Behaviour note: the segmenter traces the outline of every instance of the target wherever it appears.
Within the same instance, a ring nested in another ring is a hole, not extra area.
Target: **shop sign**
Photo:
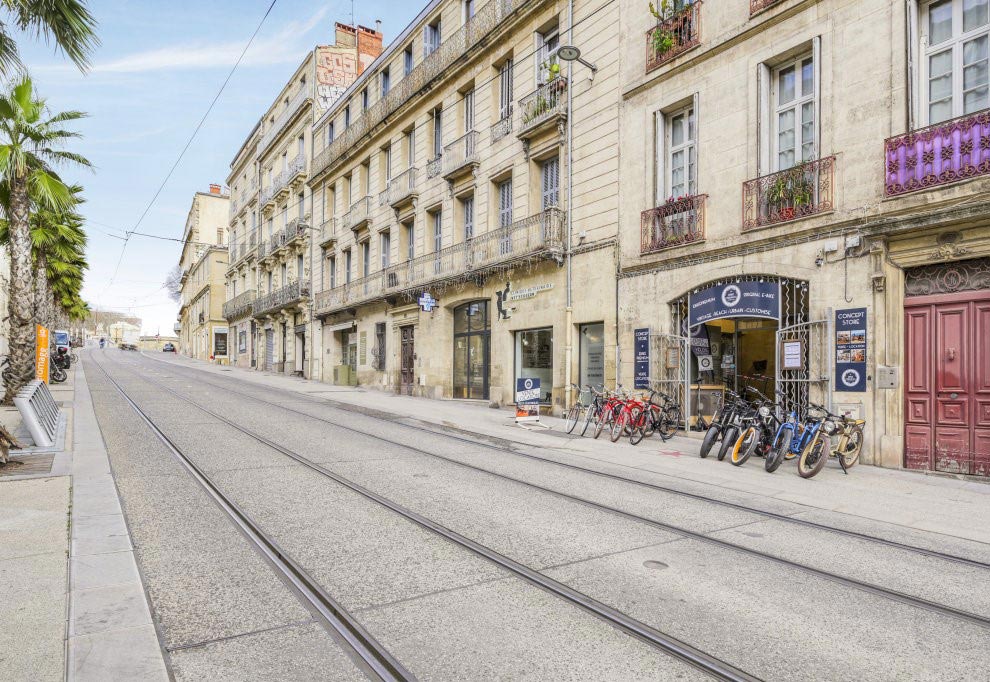
[[[513,291],[509,295],[510,300],[514,301],[519,300],[533,298],[539,293],[553,288],[553,283],[544,283]]]
[[[694,327],[701,324],[718,319],[744,317],[758,317],[779,320],[780,308],[780,286],[779,282],[739,281],[712,285],[697,293],[690,294],[688,298],[689,308],[689,326]]]
[[[540,378],[517,378],[516,383],[516,422],[539,422],[539,410],[541,382]]]
[[[803,340],[799,339],[782,340],[782,362],[781,369],[786,370],[804,370],[804,347]]]
[[[438,301],[431,296],[429,292],[423,292],[418,300],[419,307],[425,312],[430,312],[438,305]]]
[[[835,348],[835,359],[836,375],[835,390],[841,392],[866,392],[867,312],[865,308],[836,310],[835,327],[836,331]]]
[[[650,368],[650,328],[640,328],[634,330],[634,388],[639,389],[649,388]]]
[[[43,382],[48,383],[49,379],[49,329],[41,325],[36,325],[36,352],[35,356],[36,378]]]

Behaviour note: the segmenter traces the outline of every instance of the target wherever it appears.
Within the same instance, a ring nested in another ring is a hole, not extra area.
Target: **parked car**
[[[173,343],[169,342],[168,342],[163,345],[162,350],[164,352],[176,352],[176,349]]]

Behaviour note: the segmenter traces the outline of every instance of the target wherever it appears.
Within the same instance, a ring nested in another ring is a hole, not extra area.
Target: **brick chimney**
[[[358,76],[383,52],[383,34],[377,30],[362,26],[357,26]]]
[[[209,186],[210,190],[210,194],[216,195],[220,195],[222,189],[220,184],[210,184]]]

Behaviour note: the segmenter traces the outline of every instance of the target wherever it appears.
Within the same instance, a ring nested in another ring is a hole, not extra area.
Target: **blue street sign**
[[[422,310],[426,312],[430,312],[438,305],[438,301],[431,296],[429,292],[423,292],[418,300],[419,305]]]

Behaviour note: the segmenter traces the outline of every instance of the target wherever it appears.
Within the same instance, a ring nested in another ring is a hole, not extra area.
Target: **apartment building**
[[[360,385],[424,396],[512,404],[517,380],[538,379],[542,403],[560,409],[572,382],[600,384],[614,379],[614,360],[604,349],[616,347],[615,249],[618,224],[618,56],[614,14],[589,1],[493,0],[485,4],[459,0],[434,0],[315,123],[311,186],[319,252],[314,268],[315,314],[322,324],[319,353],[313,356],[313,374],[330,383]],[[556,48],[567,43],[579,46],[584,62],[562,62]]]
[[[228,325],[223,315],[223,306],[225,299],[225,274],[228,262],[228,234],[229,196],[223,193],[220,185],[212,184],[208,193],[198,192],[194,195],[185,225],[183,250],[180,257],[181,279],[181,300],[177,330],[180,340],[180,351],[190,357],[203,360],[215,359],[221,362],[228,362]]]
[[[864,461],[884,465],[990,476],[990,226],[990,97],[987,62],[990,21],[987,3],[952,0],[930,2],[751,0],[678,4],[652,16],[645,2],[621,1],[621,89],[620,316],[621,378],[626,384],[655,382],[684,398],[690,415],[711,414],[715,398],[727,387],[755,386],[791,409],[804,411],[812,401],[868,420]]]
[[[233,196],[230,215],[233,251],[226,278],[227,298],[223,313],[233,329],[232,349],[235,364],[266,370],[309,376],[307,358],[311,343],[311,199],[306,183],[310,169],[313,122],[382,50],[382,34],[375,30],[336,24],[334,45],[316,46],[305,57],[245,141],[231,165],[228,181]]]

